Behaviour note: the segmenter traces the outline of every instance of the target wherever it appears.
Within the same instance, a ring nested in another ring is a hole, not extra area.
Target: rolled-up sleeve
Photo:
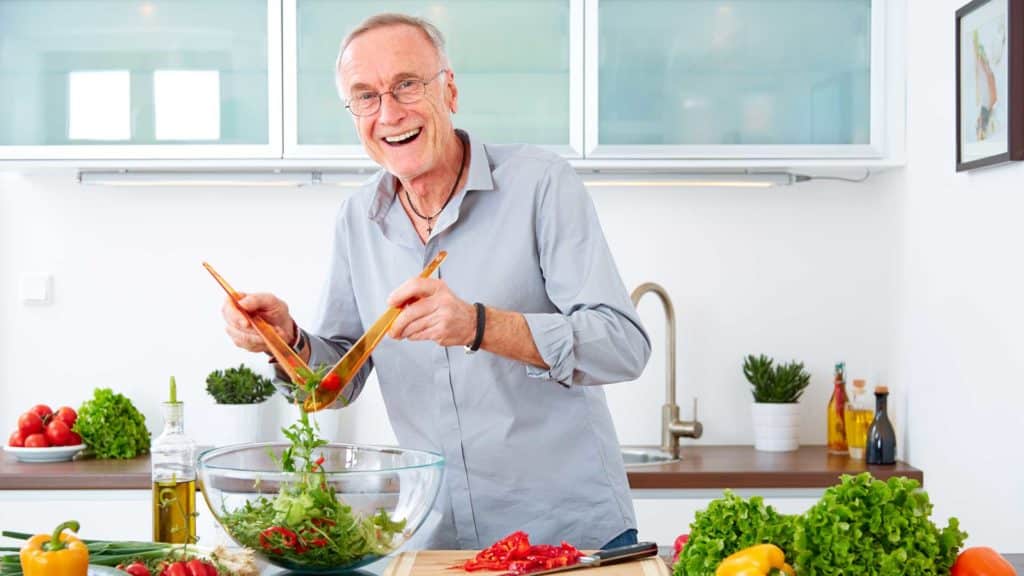
[[[547,294],[559,313],[528,313],[524,315],[538,350],[549,368],[545,370],[532,366],[526,368],[529,377],[552,380],[567,386],[602,384],[635,379],[641,374],[650,354],[650,343],[614,263],[590,197],[575,171],[564,160],[552,164],[545,177],[540,180],[535,214],[538,251]]]

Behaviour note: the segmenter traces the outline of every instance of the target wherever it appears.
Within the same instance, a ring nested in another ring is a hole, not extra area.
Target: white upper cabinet
[[[455,125],[490,143],[532,143],[560,153],[582,169],[801,166],[885,166],[903,163],[905,99],[903,56],[904,0],[90,0],[0,0],[0,160],[67,160],[79,166],[134,160],[139,164],[217,167],[371,167],[333,80],[335,61],[341,41],[355,25],[374,13],[394,11],[423,16],[441,28],[460,93]]]
[[[583,0],[286,0],[284,7],[285,135],[285,156],[297,158],[365,158],[351,118],[336,90],[334,76],[335,60],[342,40],[357,24],[376,13],[394,11],[424,17],[436,25],[446,37],[446,48],[459,90],[459,108],[453,123],[487,142],[524,142],[543,146],[573,158],[582,155],[582,48]]]
[[[280,4],[273,0],[92,0],[4,0],[0,2],[0,157],[11,159],[230,158],[277,158],[281,153],[280,64]]]
[[[587,157],[690,158],[825,157],[881,157],[882,149],[881,115],[874,114],[873,104],[882,102],[882,76],[873,77],[873,62],[881,62],[884,14],[869,0],[589,0],[587,7],[587,99],[586,150]]]

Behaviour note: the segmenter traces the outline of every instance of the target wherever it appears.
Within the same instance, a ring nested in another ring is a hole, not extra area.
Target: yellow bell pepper
[[[69,527],[75,533],[80,527],[78,521],[69,521],[59,525],[52,534],[41,534],[31,537],[20,550],[20,562],[24,576],[86,576],[88,571],[89,553],[86,545],[74,536],[62,532]]]
[[[782,550],[773,544],[762,544],[749,547],[732,554],[721,562],[715,572],[715,576],[767,576],[774,570],[780,570],[790,576],[794,576],[795,572],[789,564],[785,563],[785,556]]]

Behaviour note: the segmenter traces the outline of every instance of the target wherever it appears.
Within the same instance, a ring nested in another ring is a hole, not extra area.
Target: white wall
[[[969,543],[989,545],[1003,551],[1024,552],[1024,468],[1018,441],[1024,395],[1024,332],[1024,274],[1020,263],[1024,234],[1019,215],[1024,212],[1024,166],[1019,163],[957,174],[955,170],[954,13],[964,2],[956,0],[910,2],[908,48],[908,166],[893,189],[892,208],[903,224],[894,268],[899,274],[893,371],[908,389],[909,460],[925,471],[928,489],[939,515],[957,516],[971,536]]]
[[[199,264],[208,260],[239,290],[268,290],[286,298],[300,322],[308,324],[313,316],[327,256],[327,242],[335,209],[346,193],[327,188],[268,191],[255,189],[175,190],[81,187],[68,173],[4,176],[0,193],[0,384],[0,431],[13,427],[17,416],[34,402],[79,405],[96,386],[110,386],[134,399],[155,433],[160,427],[159,402],[165,397],[168,376],[174,373],[187,405],[187,424],[199,439],[210,422],[200,412],[211,403],[202,388],[208,371],[260,359],[234,349],[223,332],[219,311],[223,293]],[[706,444],[751,443],[750,396],[740,368],[743,354],[760,353],[804,361],[814,376],[803,403],[805,443],[823,443],[825,407],[831,388],[832,363],[846,359],[852,376],[884,374],[890,283],[887,262],[895,231],[883,207],[889,176],[883,175],[863,185],[828,182],[767,190],[599,190],[593,195],[622,276],[630,289],[647,280],[663,284],[673,298],[678,319],[677,349],[679,402],[689,418],[693,396],[699,397]],[[622,443],[657,444],[664,385],[664,316],[656,297],[648,295],[639,306],[654,343],[654,355],[641,380],[607,388]],[[332,415],[332,432],[346,441],[394,442],[375,387],[350,412]],[[54,276],[54,302],[47,306],[27,306],[18,301],[19,276],[39,271]]]

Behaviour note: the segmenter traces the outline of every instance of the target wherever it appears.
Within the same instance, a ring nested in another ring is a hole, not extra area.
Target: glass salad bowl
[[[239,544],[255,551],[272,565],[308,574],[334,574],[350,571],[386,556],[407,541],[423,523],[435,500],[443,479],[444,458],[437,454],[418,450],[345,444],[328,444],[315,448],[307,466],[301,459],[289,458],[291,442],[269,442],[231,445],[208,450],[199,455],[197,468],[200,488],[209,508],[228,535]]]

